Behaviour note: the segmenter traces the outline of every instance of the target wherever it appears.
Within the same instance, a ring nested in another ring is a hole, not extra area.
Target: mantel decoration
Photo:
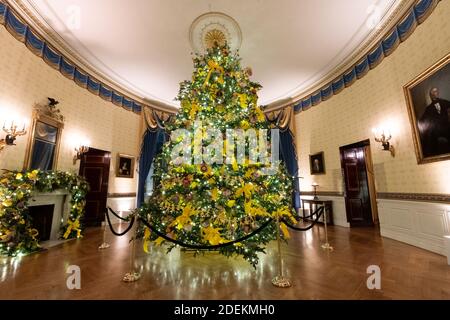
[[[28,212],[28,203],[32,197],[34,192],[50,192],[61,189],[65,189],[69,191],[71,196],[70,205],[70,210],[68,219],[62,227],[62,231],[61,235],[63,239],[76,238],[80,238],[82,229],[80,221],[84,213],[85,199],[88,189],[88,184],[84,178],[70,172],[33,170],[31,171],[5,171],[0,177],[0,255],[16,256],[22,254],[30,253],[39,249],[39,244],[37,238],[37,230],[32,227],[31,218]]]

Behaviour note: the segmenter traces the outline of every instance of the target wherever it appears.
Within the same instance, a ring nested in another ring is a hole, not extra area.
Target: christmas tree
[[[229,46],[214,46],[204,55],[195,55],[192,81],[182,81],[177,99],[181,105],[180,112],[166,125],[171,137],[155,160],[154,179],[155,188],[151,197],[139,210],[140,216],[169,238],[188,245],[213,246],[226,256],[241,255],[254,266],[258,263],[257,252],[264,252],[265,245],[276,238],[276,231],[285,239],[290,236],[284,223],[278,229],[276,218],[287,218],[295,221],[291,204],[292,180],[281,163],[273,160],[273,154],[270,155],[270,144],[276,135],[272,134],[271,127],[257,103],[257,93],[261,86],[248,78],[252,75],[251,68],[242,69],[238,53],[230,53]],[[145,251],[151,241],[159,245],[165,241],[172,249],[176,244],[164,239],[145,227],[143,231]],[[226,244],[254,233],[250,238],[230,245]]]

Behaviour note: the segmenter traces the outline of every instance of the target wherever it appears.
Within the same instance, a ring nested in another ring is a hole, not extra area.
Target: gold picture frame
[[[124,154],[119,153],[117,156],[116,169],[116,177],[127,178],[133,178],[134,176],[135,161],[135,157],[130,155]]]
[[[412,80],[403,87],[413,138],[416,156],[418,164],[422,164],[440,161],[450,160],[450,57],[450,53],[433,65]],[[445,125],[445,117],[447,117],[447,121]]]

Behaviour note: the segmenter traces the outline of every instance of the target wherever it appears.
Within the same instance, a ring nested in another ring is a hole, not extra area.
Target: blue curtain
[[[152,164],[155,157],[161,150],[166,137],[165,131],[159,128],[155,130],[151,130],[147,129],[146,133],[145,133],[141,148],[141,152],[139,162],[139,175],[138,188],[137,203],[138,207],[141,206],[144,201],[145,187],[145,183],[150,170]]]
[[[286,167],[289,174],[293,180],[293,185],[294,189],[292,197],[292,200],[294,208],[297,209],[301,207],[300,200],[300,193],[298,179],[298,167],[297,156],[295,147],[294,142],[294,138],[292,132],[288,129],[284,130],[280,130],[280,148],[281,158],[285,164]]]
[[[54,153],[55,145],[44,141],[35,140],[31,162],[30,169],[38,169],[43,171],[47,171],[52,169],[53,165]]]

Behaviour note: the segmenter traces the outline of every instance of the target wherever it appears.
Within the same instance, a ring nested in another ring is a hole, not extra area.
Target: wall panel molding
[[[338,197],[342,197],[345,195],[341,192],[335,191],[317,191],[317,196],[331,196]],[[312,191],[301,191],[301,195],[308,196],[314,196],[314,192]]]
[[[396,200],[378,199],[378,208],[380,223],[380,232],[383,237],[391,238],[403,242],[443,255],[445,255],[445,240],[444,236],[450,234],[450,204],[417,202],[413,201]]]
[[[393,193],[381,192],[377,194],[377,198],[380,199],[403,200],[408,201],[431,202],[444,203],[450,203],[450,194],[442,194],[420,193]]]
[[[136,197],[136,193],[134,192],[132,193],[108,193],[107,197],[110,198],[132,198]]]
[[[405,193],[383,192],[377,192],[377,199],[396,200],[412,201],[425,202],[446,203],[450,204],[450,194],[425,193]],[[317,191],[317,196],[323,196],[344,197],[343,192],[335,191]],[[314,196],[314,191],[301,191],[301,196]]]

